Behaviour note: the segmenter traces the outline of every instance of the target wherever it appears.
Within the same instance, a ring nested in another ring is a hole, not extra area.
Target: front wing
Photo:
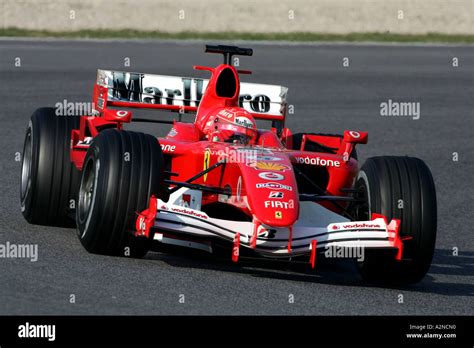
[[[194,198],[192,190],[182,188],[173,194],[168,203],[152,197],[149,208],[140,214],[137,220],[136,236],[149,236],[152,232],[155,240],[212,251],[212,246],[209,242],[199,243],[186,241],[186,235],[192,240],[202,240],[209,241],[216,238],[234,243],[234,251],[240,247],[249,248],[264,256],[279,258],[307,255],[314,259],[316,251],[326,250],[330,247],[375,249],[388,248],[397,250],[396,259],[401,260],[403,243],[399,233],[399,220],[395,219],[388,223],[384,216],[372,213],[372,220],[352,222],[312,202],[300,202],[310,206],[310,214],[304,214],[305,209],[301,209],[300,219],[290,228],[276,228],[262,224],[257,221],[235,221],[219,219],[209,216],[200,209],[200,203],[191,207],[180,198],[186,195]],[[199,202],[199,197],[195,198]]]

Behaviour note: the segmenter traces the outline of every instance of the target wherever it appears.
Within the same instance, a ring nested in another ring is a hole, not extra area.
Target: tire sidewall
[[[32,194],[34,191],[36,183],[34,179],[37,177],[37,155],[35,155],[35,150],[39,147],[34,145],[37,138],[34,133],[33,123],[30,119],[25,137],[25,138],[22,156],[22,162],[21,171],[23,176],[25,156],[26,144],[26,140],[29,133],[30,139],[30,145],[31,149],[29,169],[27,185],[23,194],[22,181],[20,184],[20,204],[22,213],[28,216],[32,213],[30,212],[32,200]],[[23,177],[21,179],[23,182]]]
[[[92,233],[90,233],[90,229],[95,227],[97,223],[97,219],[102,213],[99,209],[102,205],[101,199],[103,194],[102,192],[98,192],[103,185],[100,185],[104,169],[101,170],[100,147],[98,146],[91,146],[88,151],[84,163],[83,168],[87,168],[88,162],[93,161],[92,168],[94,172],[94,183],[90,206],[85,219],[81,219],[79,205],[80,194],[86,173],[85,169],[82,171],[81,180],[78,197],[78,206],[76,212],[77,231],[80,240],[87,243],[92,237]]]

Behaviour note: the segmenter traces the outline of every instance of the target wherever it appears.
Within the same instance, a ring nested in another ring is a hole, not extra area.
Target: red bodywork
[[[174,122],[171,131],[165,138],[158,138],[168,166],[167,170],[177,174],[171,179],[183,182],[216,163],[224,156],[227,160],[226,164],[197,179],[194,183],[212,187],[231,189],[232,194],[224,203],[240,210],[253,222],[278,227],[293,227],[299,216],[299,205],[300,185],[293,166],[304,167],[307,175],[321,186],[327,195],[342,196],[348,195],[340,188],[352,188],[358,171],[358,162],[350,156],[356,143],[367,143],[367,132],[345,131],[343,138],[318,135],[303,135],[301,149],[292,149],[292,136],[289,128],[284,128],[285,112],[278,114],[253,113],[254,118],[272,121],[279,125],[268,130],[260,130],[256,146],[252,147],[206,140],[201,130],[206,121],[222,109],[239,106],[239,92],[240,84],[238,72],[232,65],[222,64],[214,68],[206,67],[195,67],[196,69],[209,71],[212,75],[198,106],[143,103],[128,101],[109,100],[109,88],[98,83],[94,87],[93,101],[97,115],[81,117],[80,129],[72,131],[71,158],[77,168],[81,169],[86,153],[91,141],[102,129],[111,128],[122,129],[124,123],[133,122],[132,112],[117,108],[148,108],[175,111],[183,113],[196,112],[195,123]],[[303,151],[306,143],[311,141],[335,149],[334,153],[326,153]],[[202,203],[203,207],[220,201],[217,194],[203,192]],[[316,202],[337,213],[341,213],[341,207],[345,207],[348,203]],[[232,156],[247,153],[256,150],[255,162],[246,160],[232,160]]]

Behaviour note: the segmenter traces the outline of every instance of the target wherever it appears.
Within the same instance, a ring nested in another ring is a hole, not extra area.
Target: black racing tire
[[[35,224],[66,227],[74,227],[74,212],[76,196],[80,181],[80,172],[70,160],[70,150],[71,130],[79,128],[80,117],[74,116],[57,116],[54,108],[45,107],[37,109],[31,117],[26,133],[22,158],[22,170],[20,188],[20,202],[22,214],[29,223]]]
[[[343,136],[338,134],[311,133],[296,133],[292,135],[292,149],[297,150],[301,148],[302,139],[304,134],[311,135],[318,135],[323,136],[343,138]],[[305,145],[305,151],[315,152],[330,153],[336,153],[337,149],[332,149],[320,144],[308,141],[307,141]],[[357,152],[355,147],[350,156],[352,158],[357,159]]]
[[[84,162],[76,212],[76,220],[79,239],[86,250],[92,253],[134,257],[138,258],[144,256],[150,248],[153,235],[148,238],[134,236],[137,214],[148,207],[149,200],[152,195],[158,196],[163,189],[164,172],[163,157],[160,145],[157,139],[151,135],[135,132],[108,129],[103,131],[96,136],[87,152]]]
[[[358,263],[359,272],[366,281],[374,283],[401,285],[417,283],[425,276],[429,269],[434,252],[435,247],[437,224],[437,206],[435,186],[431,172],[425,163],[418,158],[384,156],[367,159],[360,171],[356,181],[355,187],[361,190],[366,202],[355,207],[352,212],[358,220],[369,220],[372,213],[384,214],[389,222],[393,218],[400,219],[400,237],[408,236],[412,238],[404,241],[402,261],[395,260],[395,252],[386,250],[366,250],[364,261]]]

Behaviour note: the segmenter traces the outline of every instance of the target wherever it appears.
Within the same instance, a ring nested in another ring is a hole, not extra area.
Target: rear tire
[[[94,140],[87,152],[84,162],[76,216],[79,239],[86,250],[92,253],[138,257],[143,257],[150,248],[152,239],[143,237],[134,237],[136,214],[147,208],[151,195],[158,196],[163,187],[163,157],[160,145],[157,139],[153,136],[141,133],[109,129],[101,132]]]
[[[76,196],[80,180],[80,173],[70,159],[70,150],[71,130],[79,128],[80,117],[74,116],[57,116],[54,108],[39,108],[32,114],[26,133],[23,151],[20,196],[21,211],[28,222],[34,224],[68,227],[74,226],[74,209]]]
[[[415,283],[420,281],[428,271],[431,263],[435,247],[437,219],[437,210],[435,186],[430,170],[422,160],[409,157],[390,157],[386,156],[369,158],[362,167],[356,181],[356,187],[362,190],[367,202],[354,207],[352,212],[357,220],[369,220],[372,213],[384,214],[389,222],[393,218],[401,219],[400,236],[409,236],[413,239],[405,240],[402,261],[395,260],[395,252],[384,250],[366,250],[364,261],[359,263],[359,270],[363,278],[369,282],[399,285]]]

